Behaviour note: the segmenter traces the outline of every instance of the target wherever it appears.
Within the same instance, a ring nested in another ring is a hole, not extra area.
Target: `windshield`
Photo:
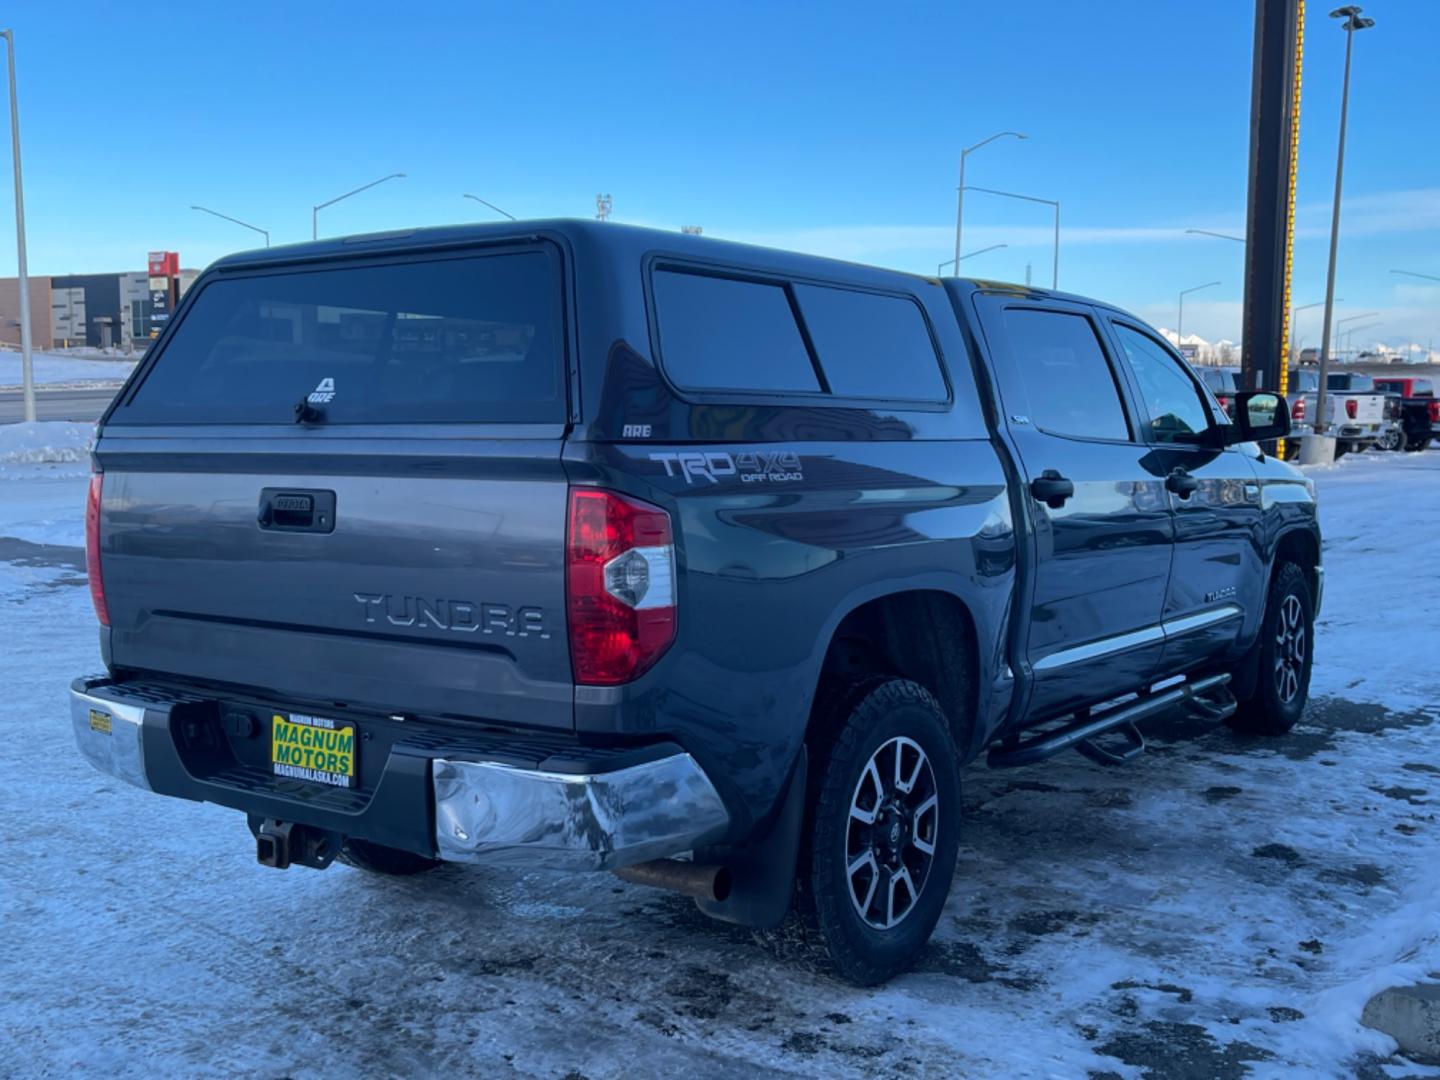
[[[113,414],[112,423],[292,423],[300,410],[307,421],[333,423],[460,422],[473,421],[562,422],[566,417],[558,323],[558,276],[545,250],[530,250],[462,257],[214,277],[204,285],[130,400]]]

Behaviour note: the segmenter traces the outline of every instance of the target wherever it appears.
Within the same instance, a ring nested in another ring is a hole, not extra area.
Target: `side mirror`
[[[1235,422],[1221,428],[1221,440],[1225,446],[1248,442],[1265,442],[1283,438],[1290,433],[1290,412],[1284,397],[1272,391],[1255,390],[1237,392],[1230,412]]]

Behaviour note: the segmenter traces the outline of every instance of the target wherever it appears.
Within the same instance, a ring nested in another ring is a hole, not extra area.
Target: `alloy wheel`
[[[939,795],[930,761],[918,743],[902,736],[885,741],[868,760],[853,792],[846,837],[846,875],[853,907],[863,920],[874,929],[888,930],[902,922],[914,909],[934,862],[939,822]]]
[[[1280,609],[1276,635],[1276,655],[1274,673],[1276,689],[1281,702],[1287,705],[1294,701],[1299,692],[1306,659],[1306,631],[1303,609],[1298,597],[1292,594],[1285,596]]]

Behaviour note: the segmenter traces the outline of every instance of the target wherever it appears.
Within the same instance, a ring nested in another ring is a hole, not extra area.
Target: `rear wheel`
[[[1409,452],[1417,452],[1426,449],[1432,436],[1426,435],[1425,436],[1413,437],[1406,439],[1405,450]]]
[[[1258,675],[1251,698],[1240,703],[1229,723],[1238,730],[1256,734],[1279,735],[1291,730],[1300,717],[1307,701],[1313,651],[1313,600],[1306,575],[1300,567],[1287,562],[1277,569],[1273,579],[1259,636],[1254,648],[1258,651]]]
[[[835,973],[857,985],[875,985],[910,967],[926,945],[946,901],[957,858],[960,814],[957,754],[947,721],[933,696],[918,684],[902,679],[874,679],[856,685],[852,693],[838,697],[822,745],[816,747],[809,822],[802,844],[797,886],[797,912]]]
[[[355,868],[369,872],[393,876],[409,876],[433,869],[441,865],[441,861],[411,852],[388,847],[357,839],[351,838],[345,841],[338,857],[339,861]]]
[[[1397,452],[1402,449],[1406,442],[1403,430],[1398,427],[1394,427],[1383,433],[1376,441],[1376,447],[1384,451]]]

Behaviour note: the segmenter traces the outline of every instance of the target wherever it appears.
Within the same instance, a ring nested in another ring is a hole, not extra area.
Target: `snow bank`
[[[35,385],[73,385],[120,384],[129,374],[137,362],[136,358],[78,358],[61,354],[43,353],[31,353]],[[23,381],[22,360],[19,353],[0,352],[0,389],[13,389],[21,387]]]
[[[65,421],[44,421],[27,423],[0,425],[0,477],[4,477],[10,467],[22,465],[63,464],[88,461],[89,449],[94,430],[94,425]]]
[[[10,538],[37,544],[77,547],[84,544],[84,514],[87,482],[90,469],[88,455],[94,425],[59,421],[0,425],[0,541]]]

